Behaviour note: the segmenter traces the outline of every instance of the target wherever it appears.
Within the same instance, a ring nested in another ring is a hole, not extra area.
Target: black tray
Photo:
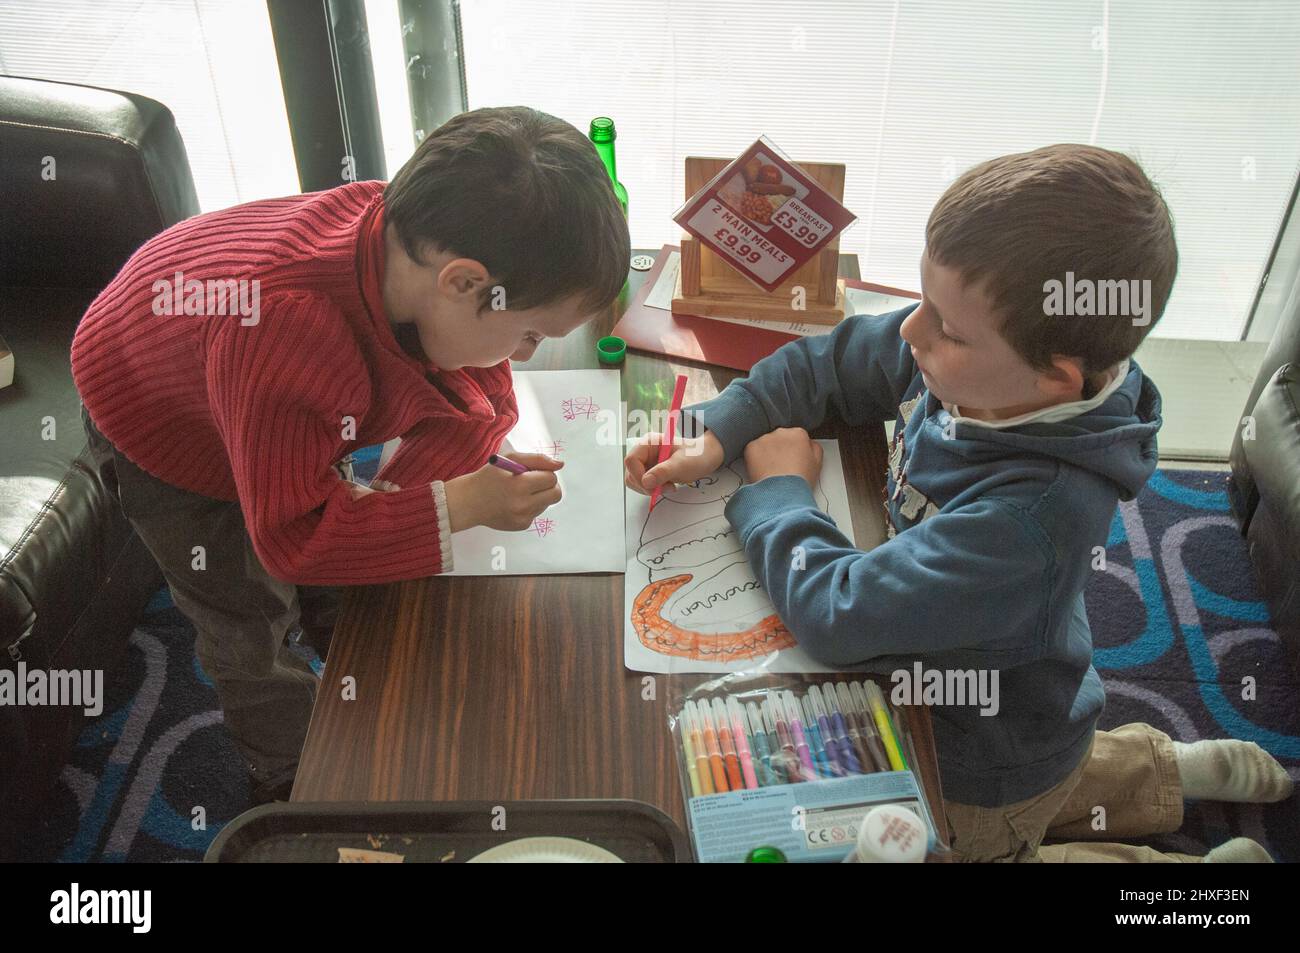
[[[574,838],[605,848],[627,862],[691,862],[692,855],[685,835],[665,813],[648,804],[633,800],[599,800],[471,801],[443,802],[280,802],[257,807],[238,816],[217,835],[205,854],[205,862],[338,862],[338,847],[383,850],[403,854],[406,863],[464,862],[488,849],[523,837],[558,836]],[[495,808],[504,808],[507,831],[492,830]]]

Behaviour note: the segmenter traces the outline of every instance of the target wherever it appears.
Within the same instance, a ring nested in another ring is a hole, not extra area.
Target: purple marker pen
[[[530,472],[528,468],[508,458],[500,456],[496,454],[492,454],[488,459],[488,463],[499,468],[515,474],[522,474]]]
[[[799,704],[790,690],[786,690],[781,696],[787,715],[797,754],[805,772],[804,776],[805,780],[815,780],[818,775],[812,761],[811,754],[802,726],[802,716]]]
[[[862,774],[864,771],[849,737],[846,719],[841,711],[833,682],[823,685],[822,697],[836,735],[839,753],[846,770],[851,774]]]

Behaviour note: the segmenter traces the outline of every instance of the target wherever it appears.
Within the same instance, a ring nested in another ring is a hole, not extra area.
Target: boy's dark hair
[[[606,171],[591,142],[571,124],[528,107],[481,108],[457,115],[427,136],[384,190],[385,214],[408,256],[418,263],[427,264],[426,250],[442,250],[479,261],[505,290],[505,306],[514,311],[551,304],[575,294],[588,312],[602,309],[617,297],[627,278],[631,252],[627,223]],[[491,289],[485,289],[479,311],[490,304]]]
[[[1084,375],[1093,376],[1132,354],[1163,313],[1177,270],[1178,256],[1171,215],[1161,195],[1137,163],[1121,153],[1081,144],[1060,144],[989,160],[966,171],[944,193],[930,215],[925,236],[930,260],[959,271],[963,285],[981,284],[1003,322],[1000,333],[1029,365],[1040,372],[1050,366],[1053,353],[1080,358]],[[1066,282],[1066,273],[1098,283],[1150,279],[1150,323],[1135,324],[1131,315],[1062,316],[1046,314],[1046,282]]]

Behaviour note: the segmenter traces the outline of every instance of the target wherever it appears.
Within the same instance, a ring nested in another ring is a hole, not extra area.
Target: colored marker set
[[[873,680],[854,675],[809,676],[782,675],[757,670],[726,675],[697,686],[676,698],[668,721],[677,753],[689,831],[696,858],[701,862],[743,862],[755,848],[775,849],[792,862],[839,862],[854,849],[864,820],[873,808],[890,803],[908,808],[927,825],[927,852],[943,851],[935,839],[932,814],[914,771],[915,749],[902,721]]]
[[[744,701],[735,695],[685,701],[678,724],[679,741],[692,796],[908,769],[897,722],[880,689],[872,680],[810,684],[800,697],[792,689],[770,689]]]

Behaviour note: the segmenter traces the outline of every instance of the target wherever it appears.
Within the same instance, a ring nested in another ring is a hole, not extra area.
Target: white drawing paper
[[[724,515],[725,503],[748,479],[742,459],[695,483],[666,491],[651,513],[648,496],[626,490],[625,666],[632,671],[663,673],[712,673],[764,667],[773,672],[827,672],[835,669],[819,664],[798,648],[753,572],[736,533]],[[838,440],[818,440],[823,449],[822,474],[813,494],[819,505],[850,540],[855,540]]]
[[[479,526],[452,534],[453,576],[554,574],[559,573],[622,572],[625,566],[623,517],[623,453],[620,377],[618,370],[585,369],[557,371],[515,371],[514,384],[520,418],[507,440],[515,452],[541,452],[562,460],[565,466],[555,472],[563,494],[561,501],[544,511],[526,531],[506,532]]]

